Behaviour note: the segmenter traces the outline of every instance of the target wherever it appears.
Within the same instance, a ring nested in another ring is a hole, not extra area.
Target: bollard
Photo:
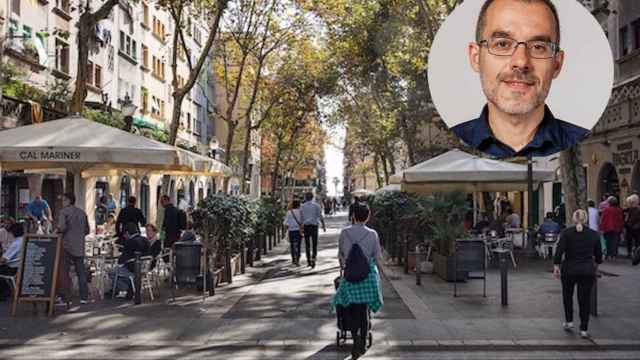
[[[421,286],[421,270],[420,266],[421,264],[420,259],[421,261],[422,250],[421,246],[417,245],[416,246],[415,251],[415,255],[416,261],[415,259],[416,265],[416,285]]]
[[[263,251],[263,255],[267,255],[267,234],[265,233],[264,232],[261,236],[261,242]]]
[[[508,272],[507,255],[507,251],[502,250],[499,254],[500,269],[501,279],[501,302],[502,306],[508,306]]]
[[[246,245],[246,241],[243,241],[241,245],[241,274],[245,274],[246,270],[247,256],[247,251],[248,249]]]
[[[134,283],[135,287],[134,298],[134,304],[140,304],[141,302],[141,268],[140,257],[141,253],[139,252],[135,252],[135,274]]]
[[[408,244],[409,245],[408,233],[405,238],[404,245],[404,252],[403,256],[404,258],[403,262],[404,268],[404,272],[405,274],[409,274],[409,260],[408,262],[409,254]]]

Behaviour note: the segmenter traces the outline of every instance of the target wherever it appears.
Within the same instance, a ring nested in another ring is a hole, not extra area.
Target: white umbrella
[[[218,161],[172,146],[157,141],[133,134],[77,116],[72,116],[58,120],[14,128],[0,132],[0,163],[5,170],[44,169],[61,168],[91,172],[95,174],[101,171],[120,169],[144,170],[172,174],[186,174],[218,176],[231,173],[230,169]]]
[[[354,191],[352,191],[352,194],[355,196],[366,196],[372,194],[373,192],[369,190],[365,189],[358,189]]]
[[[400,192],[401,190],[401,186],[398,182],[398,184],[391,183],[375,191],[376,195],[377,194],[384,192]]]

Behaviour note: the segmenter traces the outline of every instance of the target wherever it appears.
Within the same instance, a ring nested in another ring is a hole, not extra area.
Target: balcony
[[[29,102],[5,95],[0,102],[0,130],[2,130],[30,124],[33,122],[32,116],[31,105]],[[43,113],[42,121],[50,121],[59,119],[68,115],[65,113],[43,107],[41,109]]]

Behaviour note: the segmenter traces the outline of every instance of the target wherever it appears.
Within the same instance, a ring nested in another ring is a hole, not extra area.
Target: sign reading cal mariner
[[[82,153],[77,151],[23,151],[18,153],[20,160],[25,161],[82,161]]]

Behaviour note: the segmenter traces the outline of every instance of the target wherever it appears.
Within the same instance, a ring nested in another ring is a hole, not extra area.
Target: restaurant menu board
[[[46,235],[28,234],[25,238],[22,250],[22,262],[18,273],[17,284],[17,290],[15,296],[12,313],[15,314],[15,308],[18,302],[31,301],[45,301],[50,302],[49,313],[52,314],[58,267],[61,250],[61,239],[56,235]]]

